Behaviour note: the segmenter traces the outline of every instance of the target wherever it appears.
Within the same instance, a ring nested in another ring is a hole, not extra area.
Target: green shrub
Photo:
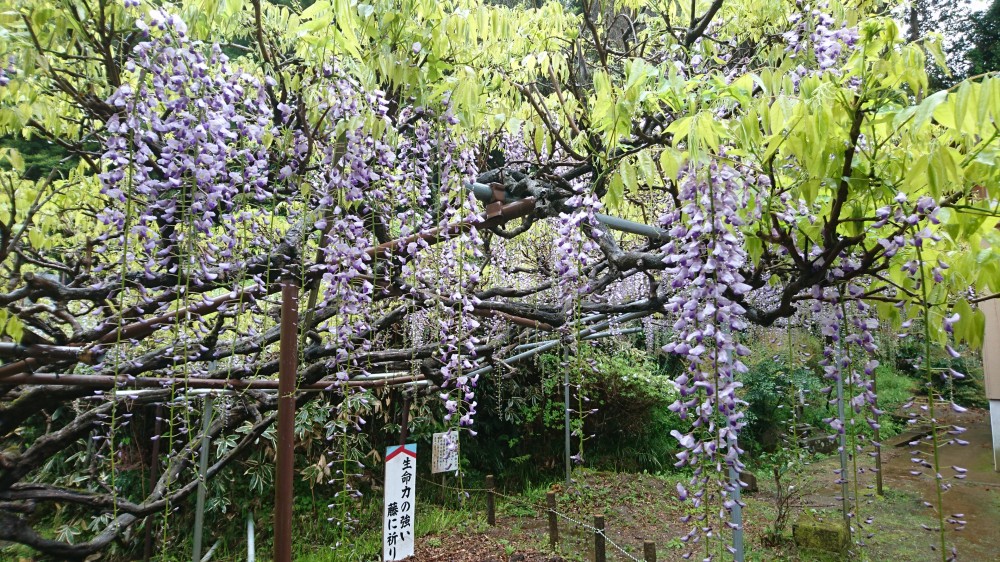
[[[978,354],[965,350],[960,357],[954,358],[943,348],[937,345],[932,345],[930,363],[934,372],[945,374],[949,368],[966,376],[962,379],[953,379],[942,376],[934,376],[935,391],[947,399],[952,399],[960,405],[980,408],[989,406],[986,397],[982,364]],[[926,382],[927,378],[925,373],[923,359],[925,347],[922,338],[906,338],[900,342],[896,351],[895,362],[896,370],[921,383]],[[925,393],[924,385],[920,384],[921,391]]]
[[[740,379],[743,384],[743,398],[748,404],[746,415],[747,426],[741,436],[742,448],[752,452],[773,452],[780,446],[781,434],[789,430],[797,406],[801,409],[802,414],[797,421],[815,426],[824,416],[816,400],[807,401],[811,405],[801,408],[799,396],[810,396],[818,393],[822,383],[818,375],[810,368],[803,366],[789,368],[780,355],[751,365]]]

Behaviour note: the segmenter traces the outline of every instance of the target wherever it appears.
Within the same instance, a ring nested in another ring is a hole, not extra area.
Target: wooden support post
[[[279,386],[276,449],[276,463],[274,523],[274,562],[292,562],[292,503],[294,468],[294,442],[295,396],[297,372],[298,346],[298,283],[293,280],[287,279],[282,282],[282,295],[279,355]]]
[[[495,488],[495,482],[494,475],[487,475],[486,480],[487,496],[486,494],[487,514],[487,521],[489,526],[495,526],[496,522],[495,513],[495,498],[494,494]]]
[[[409,413],[409,396],[403,390],[402,394],[401,415],[400,439],[399,446],[405,446],[408,435]]]
[[[213,415],[214,398],[210,395],[206,395],[204,402],[201,444],[199,456],[199,473],[198,487],[196,495],[196,504],[194,528],[192,562],[200,562],[202,558],[202,547],[205,503],[207,488],[207,472],[210,453],[210,441],[209,432]]]
[[[606,562],[606,542],[604,532],[605,528],[604,515],[595,515],[593,525],[595,529],[594,535],[595,557],[595,562]]]
[[[157,404],[155,409],[154,418],[154,433],[155,439],[152,444],[150,471],[150,490],[154,489],[159,478],[159,456],[161,435],[163,408],[162,404]],[[152,528],[154,521],[154,516],[147,516],[144,523],[145,527],[144,549],[143,560],[149,562],[151,558],[153,545],[153,539]]]
[[[550,546],[554,551],[559,541],[559,537],[556,510],[555,512],[556,505],[555,492],[549,491],[546,498],[548,507],[548,521],[550,542]]]
[[[656,549],[655,542],[647,540],[643,544],[644,562],[656,562]]]

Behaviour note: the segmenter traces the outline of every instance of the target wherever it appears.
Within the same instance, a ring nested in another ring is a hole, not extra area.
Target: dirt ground
[[[676,500],[674,487],[679,478],[640,474],[614,474],[580,470],[571,488],[552,485],[557,493],[557,509],[568,517],[559,521],[560,543],[555,553],[548,546],[547,515],[543,507],[545,489],[536,489],[498,503],[498,526],[491,528],[481,525],[463,533],[433,535],[419,541],[414,562],[564,562],[593,560],[593,532],[580,524],[592,523],[594,514],[604,514],[607,538],[621,549],[607,545],[608,561],[642,560],[643,540],[656,541],[658,562],[683,560],[684,546],[676,537],[687,531],[679,520],[687,508]],[[941,561],[940,554],[931,549],[938,541],[938,534],[923,527],[936,528],[937,519],[923,501],[934,502],[934,483],[929,475],[913,476],[909,442],[928,432],[918,427],[883,445],[885,496],[876,497],[872,470],[866,470],[858,479],[859,528],[853,537],[862,544],[854,546],[855,559],[900,562]],[[993,471],[988,413],[979,409],[952,415],[942,422],[966,427],[967,447],[949,446],[941,450],[942,474],[952,486],[943,496],[946,514],[966,522],[962,531],[947,526],[947,543],[958,550],[958,559],[979,562],[1000,561],[1000,473]],[[774,485],[761,475],[759,493],[745,496],[747,506],[744,512],[747,561],[836,561],[848,559],[842,555],[798,551],[790,539],[774,547],[762,545],[765,527],[775,518]],[[786,533],[790,538],[791,524],[796,518],[840,520],[840,487],[833,472],[840,464],[836,456],[811,464],[795,482],[804,490]],[[952,465],[967,468],[966,479],[956,479]],[[872,462],[867,455],[858,457],[859,465],[871,466]],[[926,450],[925,439],[917,447]]]

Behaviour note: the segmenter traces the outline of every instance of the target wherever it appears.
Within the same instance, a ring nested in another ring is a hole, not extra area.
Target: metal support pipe
[[[544,340],[542,341],[532,342],[516,346],[513,350],[515,353],[534,348],[556,340]]]
[[[590,341],[618,335],[628,335],[643,332],[645,328],[639,327],[630,328],[621,330],[612,330],[604,331],[586,336],[587,337],[581,338],[586,341]]]
[[[570,388],[569,369],[564,368],[564,436],[565,442],[564,446],[565,468],[565,481],[567,488],[570,487],[572,466],[571,463],[571,454],[570,399]]]
[[[634,234],[656,240],[666,240],[668,235],[665,230],[629,220],[600,213],[596,213],[595,218],[610,229]],[[465,186],[474,194],[476,198],[485,204],[495,203],[494,192],[491,186],[480,183],[470,183]],[[504,196],[504,202],[512,202],[520,200],[505,191]]]
[[[595,218],[601,223],[613,230],[634,234],[658,241],[666,241],[668,237],[667,231],[651,226],[621,218],[599,213],[595,213]]]
[[[840,476],[842,495],[842,513],[846,530],[849,538],[851,533],[850,516],[849,503],[850,505],[848,480],[846,427],[844,396],[844,373],[839,374],[836,385],[838,418],[841,426],[839,440],[840,445],[839,450],[839,455],[841,471]],[[839,361],[839,357],[835,359]]]
[[[164,389],[175,386],[193,389],[238,390],[280,390],[280,381],[271,379],[222,379],[167,377],[135,377],[131,379],[124,376],[100,375],[62,375],[51,373],[16,374],[2,379],[1,385],[76,386],[109,389],[115,388],[118,392],[126,392],[125,389],[151,388]],[[408,375],[372,380],[352,380],[345,383],[334,380],[322,380],[318,382],[300,385],[295,391],[325,391],[343,385],[354,388],[372,388],[411,383],[424,380],[423,375]]]
[[[202,557],[202,548],[205,498],[207,490],[207,478],[208,462],[210,454],[210,437],[209,433],[213,412],[214,399],[213,395],[206,395],[204,402],[202,432],[202,439],[199,456],[199,478],[196,496],[196,507],[194,527],[192,562],[200,562]]]
[[[600,322],[576,334],[574,338],[584,339],[601,331],[613,324],[619,324],[644,317],[653,313],[648,311],[628,313],[618,317]],[[558,346],[561,340],[550,340],[542,343],[535,347],[506,359],[502,361],[509,364],[517,362],[528,358]],[[490,365],[473,371],[467,374],[470,376],[481,375],[490,373],[494,371],[494,366]],[[565,340],[572,341],[572,338]]]
[[[638,327],[621,330],[607,331],[600,332],[580,338],[586,341],[590,341],[618,335],[627,335],[642,332],[644,328]],[[533,342],[519,345],[514,348],[515,353],[535,348],[544,344],[554,342],[558,342],[558,340],[542,340],[544,341]]]
[[[276,465],[274,523],[274,562],[291,562],[292,512],[292,488],[294,473],[294,445],[295,393],[298,353],[298,282],[287,278],[282,285],[282,303],[281,307],[279,385],[276,449]]]
[[[255,535],[253,515],[252,512],[248,514],[247,521],[247,562],[255,562]]]
[[[220,545],[221,543],[221,539],[217,539],[213,545],[206,553],[201,559],[200,562],[209,562]]]
[[[731,513],[731,522],[734,526],[733,535],[734,562],[745,562],[743,524],[741,500],[741,487],[740,476],[735,467],[729,467],[729,473],[732,487],[733,487],[732,497],[734,504]],[[730,446],[736,446],[735,441]]]

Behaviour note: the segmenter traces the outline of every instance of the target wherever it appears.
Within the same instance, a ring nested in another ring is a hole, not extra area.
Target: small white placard
[[[458,469],[459,449],[458,432],[454,430],[442,433],[436,433],[433,435],[432,458],[432,473],[449,472],[453,472]]]
[[[402,560],[414,554],[416,459],[416,444],[408,444],[401,446],[387,447],[384,496],[383,541],[383,562],[392,562]]]

